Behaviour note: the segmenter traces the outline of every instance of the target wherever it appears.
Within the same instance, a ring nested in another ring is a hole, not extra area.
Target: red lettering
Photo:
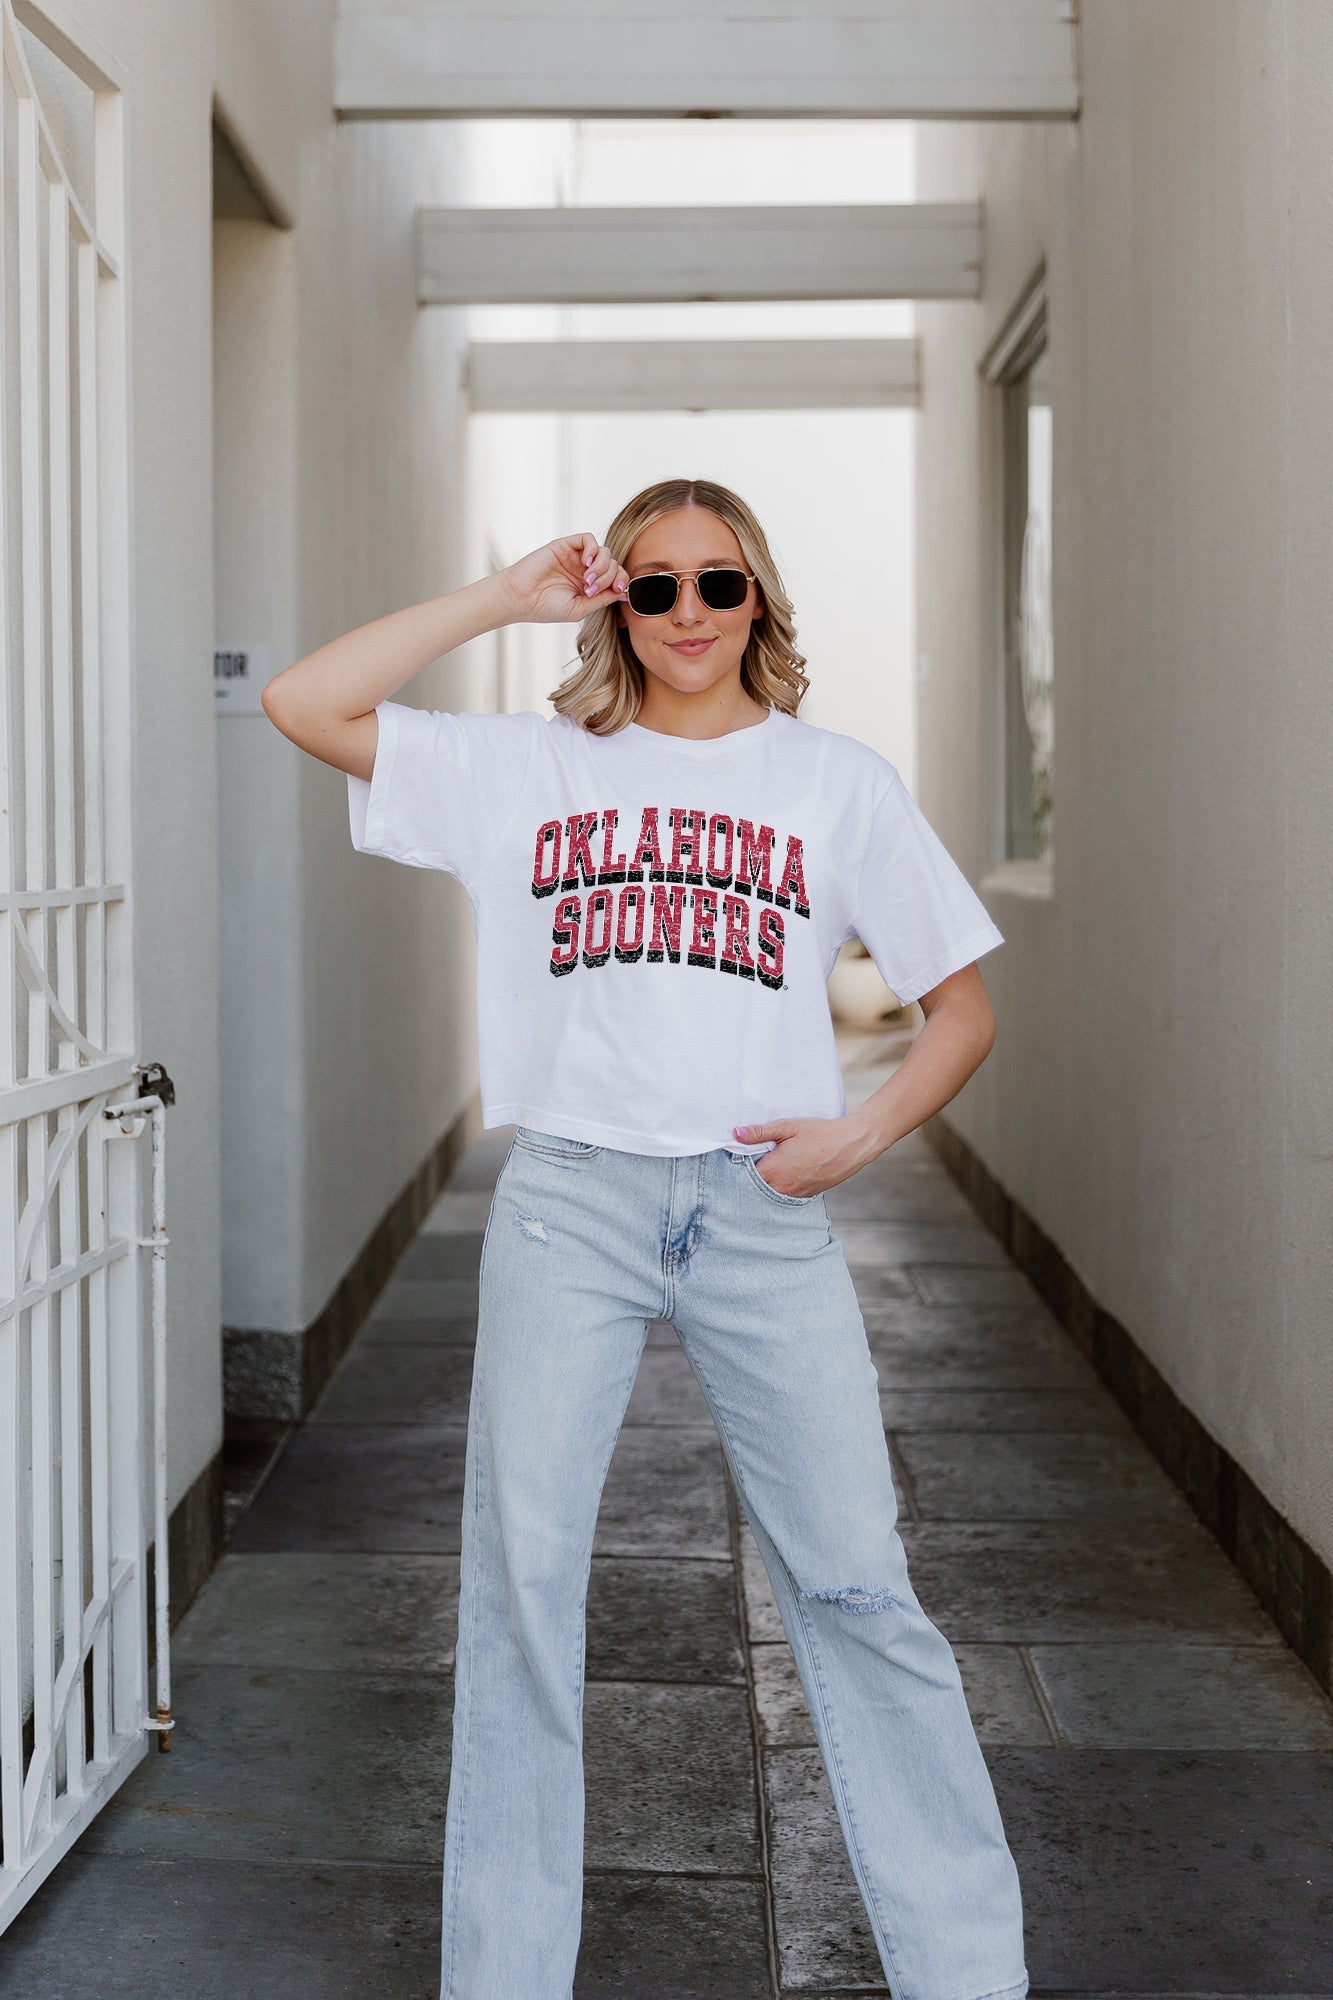
[[[757,947],[758,955],[757,976],[762,983],[771,988],[781,987],[784,951],[784,929],[782,915],[775,909],[767,909],[759,914]]]
[[[700,851],[705,816],[702,811],[693,812],[678,808],[670,808],[669,815],[672,832],[672,850],[667,879],[671,881],[683,881],[693,885],[703,882]]]
[[[761,825],[757,830],[746,818],[738,821],[739,854],[736,866],[734,887],[742,894],[750,894],[752,885],[755,896],[771,902],[770,863],[775,834],[772,827]]]
[[[532,885],[532,894],[540,899],[553,893],[559,877],[562,825],[559,819],[542,824],[536,836]],[[549,870],[543,849],[550,845]]]
[[[707,844],[706,867],[707,880],[714,888],[725,888],[731,883],[734,828],[731,818],[725,814],[715,813],[709,819]],[[717,844],[720,837],[725,842],[721,860],[717,856]]]
[[[624,881],[628,857],[622,852],[612,856],[612,847],[618,819],[617,808],[604,809],[602,817],[604,836],[599,883]]]
[[[620,891],[617,910],[615,953],[617,960],[623,962],[636,962],[643,953],[647,899],[645,890],[639,886],[629,885]]]
[[[567,843],[564,873],[561,886],[567,890],[578,886],[580,874],[584,883],[593,886],[597,880],[590,847],[590,837],[596,826],[597,812],[573,813],[567,820]]]
[[[725,934],[719,958],[719,970],[752,979],[755,975],[755,967],[749,946],[749,929],[750,905],[743,897],[727,894],[723,899]]]
[[[648,962],[661,963],[665,958],[674,963],[679,963],[684,894],[684,888],[679,886],[668,887],[655,883],[652,892],[652,933],[647,955]]]
[[[660,881],[666,878],[661,855],[657,808],[647,807],[642,810],[641,828],[636,846],[630,862],[630,879],[642,880],[644,867],[648,869],[650,881]]]
[[[692,914],[686,947],[687,962],[782,989],[785,949],[784,910],[810,918],[802,839],[789,834],[777,887],[772,884],[776,835],[772,826],[698,809],[642,807],[637,841],[630,856],[616,844],[621,811],[614,806],[545,821],[535,832],[531,889],[536,898],[560,894],[553,910],[551,973],[561,977],[581,962],[590,969],[607,964],[613,951],[618,962],[680,963],[687,893]],[[664,863],[660,819],[666,810],[670,833],[669,862]],[[751,925],[752,897],[780,907],[757,911]],[[592,843],[600,831],[600,848],[595,862]]]
[[[717,962],[716,953],[715,927],[717,912],[717,895],[713,890],[700,887],[693,891],[693,927],[687,962],[691,965],[715,968]]]
[[[774,900],[785,907],[794,903],[795,913],[808,919],[809,907],[803,871],[803,853],[801,840],[795,836],[788,837],[786,858]]]
[[[561,976],[571,971],[577,963],[581,914],[580,897],[576,894],[563,894],[555,907],[552,935],[554,946],[549,966],[553,975]]]
[[[605,964],[610,955],[613,920],[613,897],[610,888],[598,887],[589,894],[586,903],[582,959],[585,966],[592,968]],[[601,935],[594,941],[594,927],[600,927]]]

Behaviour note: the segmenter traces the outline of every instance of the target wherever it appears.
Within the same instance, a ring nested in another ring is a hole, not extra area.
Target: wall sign
[[[214,655],[214,681],[215,709],[219,715],[262,714],[261,690],[273,676],[272,649],[268,641],[215,647]]]

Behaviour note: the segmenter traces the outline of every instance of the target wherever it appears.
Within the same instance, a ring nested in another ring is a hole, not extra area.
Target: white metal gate
[[[0,104],[0,630],[6,669],[0,720],[0,1664],[0,1929],[17,1912],[148,1746],[145,1501],[153,1426],[146,1407],[144,1257],[149,1137],[161,1142],[161,1112],[122,1121],[106,1111],[139,1091],[128,901],[131,663],[123,104],[118,68],[75,23],[63,0],[2,0],[3,96]],[[44,45],[42,64],[65,86],[42,104],[20,26]],[[161,1199],[153,1273],[161,1280]],[[162,1401],[159,1352],[152,1403]]]

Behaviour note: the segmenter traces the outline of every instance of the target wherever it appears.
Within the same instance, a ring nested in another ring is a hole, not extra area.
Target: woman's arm
[[[892,1076],[848,1117],[861,1131],[871,1160],[936,1113],[956,1095],[992,1049],[996,1030],[994,1015],[979,967],[974,961],[918,998],[926,1022]]]
[[[974,962],[949,976],[918,999],[927,1021],[891,1077],[855,1110],[838,1119],[792,1119],[735,1129],[737,1137],[747,1142],[778,1140],[763,1177],[784,1194],[803,1195],[821,1192],[847,1178],[928,1119],[954,1097],[988,1054],[995,1040],[995,1019],[978,965]]]
[[[484,633],[514,622],[576,622],[620,598],[627,579],[614,558],[590,533],[556,540],[497,573],[442,596],[380,618],[325,644],[275,676],[262,692],[263,709],[279,730],[304,750],[350,775],[369,780],[373,773],[379,727],[373,710],[429,663]]]

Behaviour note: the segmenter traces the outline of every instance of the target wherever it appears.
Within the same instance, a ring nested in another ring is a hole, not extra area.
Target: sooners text
[[[659,807],[644,807],[632,850],[617,849],[618,809],[579,812],[542,824],[535,838],[532,889],[535,898],[555,897],[550,968],[555,977],[570,973],[580,963],[592,969],[615,958],[621,962],[687,962],[780,988],[783,974],[784,911],[809,919],[801,839],[789,835],[780,868],[775,870],[776,836],[772,827],[718,812],[670,808],[663,828]]]

